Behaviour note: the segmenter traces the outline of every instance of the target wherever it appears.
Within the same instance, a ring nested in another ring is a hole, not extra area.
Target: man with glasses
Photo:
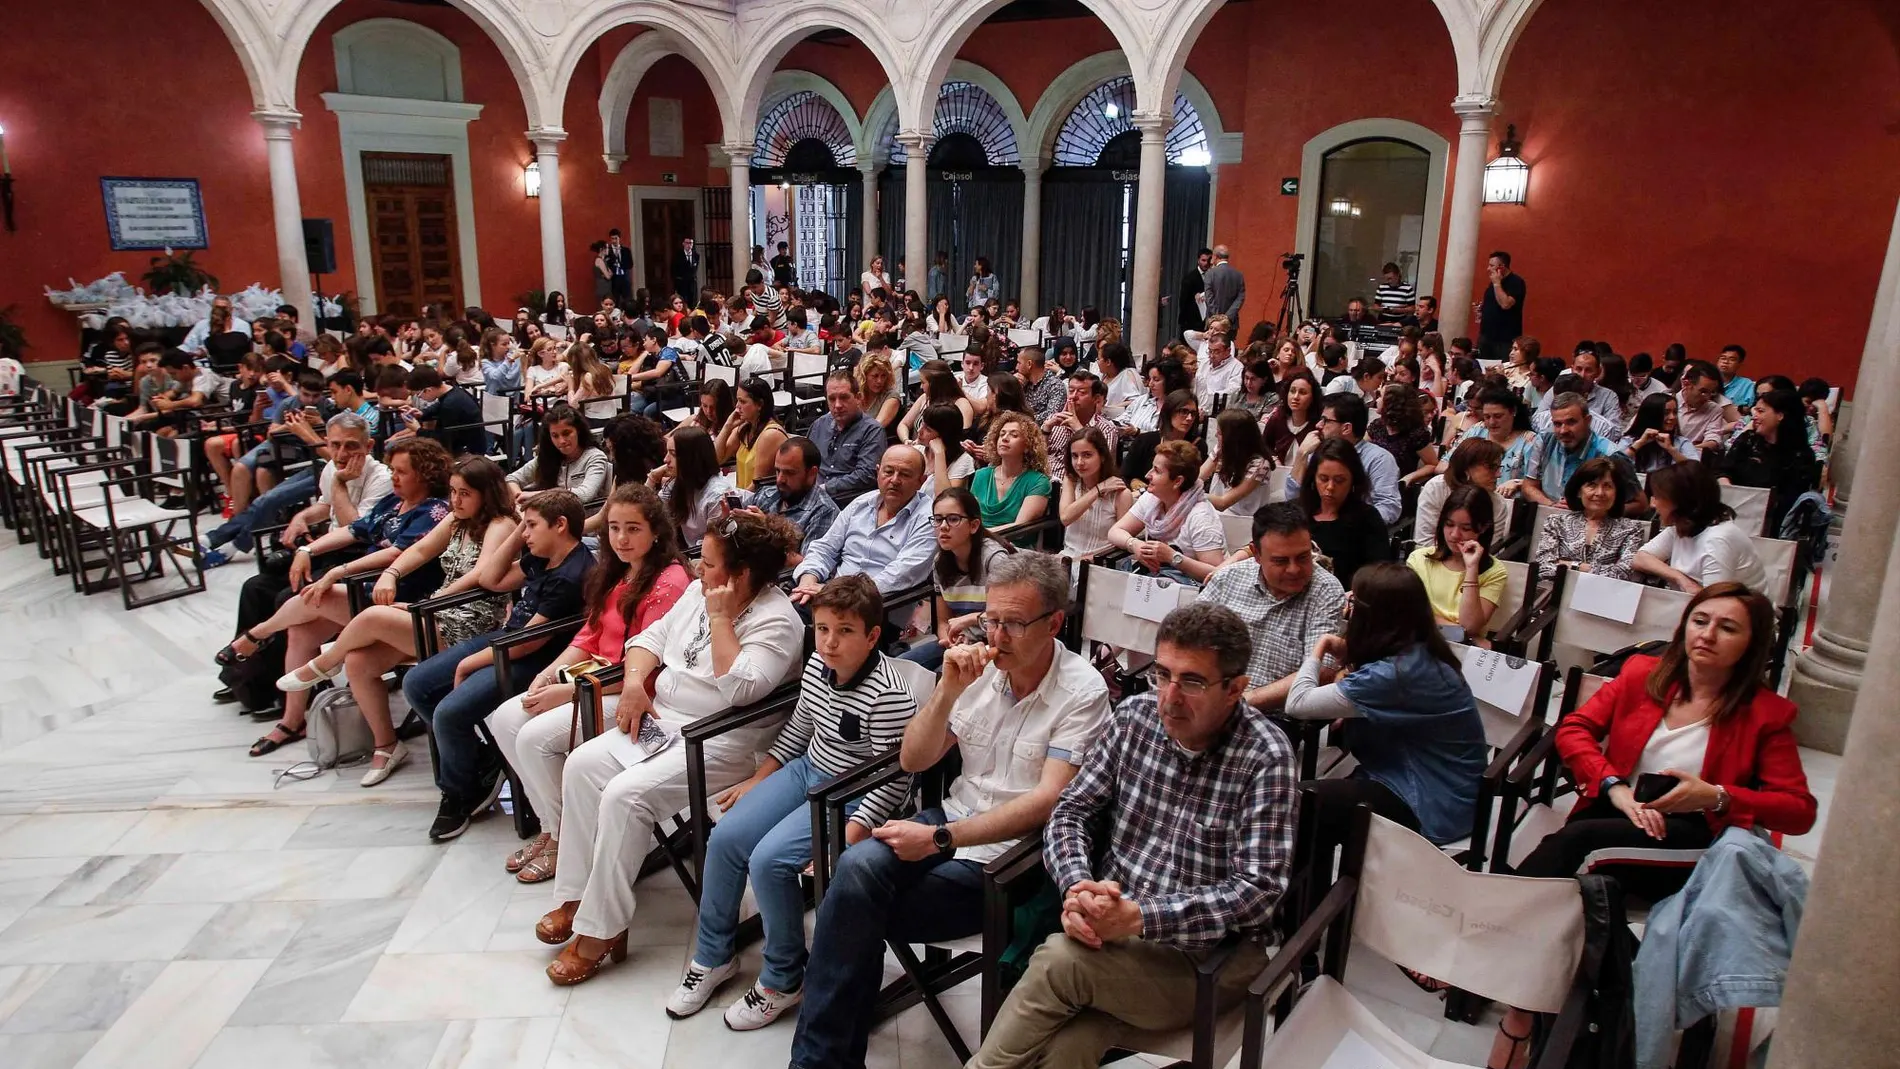
[[[1217,995],[1234,1001],[1265,964],[1275,909],[1289,882],[1293,856],[1297,782],[1295,753],[1281,730],[1245,700],[1252,647],[1245,624],[1224,606],[1196,604],[1170,612],[1158,628],[1154,690],[1125,699],[1057,804],[1045,830],[1044,864],[1063,899],[1061,929],[1037,949],[969,1065],[973,1069],[1091,1069],[1127,1030],[1167,1031],[1188,1027],[1195,1013],[1197,968],[1206,952],[1233,934],[1241,940],[1216,978]]]
[[[1252,640],[1248,671],[1251,684],[1244,697],[1252,707],[1273,712],[1282,708],[1304,658],[1321,636],[1339,631],[1346,593],[1330,571],[1317,568],[1308,518],[1296,503],[1269,504],[1255,513],[1252,523],[1251,560],[1243,559],[1218,569],[1203,586],[1196,601],[1231,608],[1245,625]]]
[[[957,646],[946,652],[942,675],[931,697],[906,728],[899,761],[906,772],[923,772],[957,749],[962,769],[940,806],[878,827],[871,839],[846,849],[820,906],[790,1063],[796,1069],[863,1065],[883,968],[885,939],[919,944],[967,937],[982,930],[984,865],[1042,826],[1111,713],[1105,683],[1085,659],[1057,642],[1070,598],[1068,567],[1051,555],[1026,551],[1005,556],[989,570],[984,621],[989,643]]]

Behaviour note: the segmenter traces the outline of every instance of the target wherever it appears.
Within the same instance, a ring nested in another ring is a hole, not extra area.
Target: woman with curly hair
[[[1439,456],[1434,444],[1422,394],[1414,384],[1395,383],[1384,386],[1378,419],[1368,428],[1368,440],[1394,455],[1402,480],[1416,483],[1435,474]]]
[[[1004,411],[991,422],[985,444],[985,454],[990,463],[975,473],[970,488],[980,504],[984,526],[993,529],[1036,522],[1047,512],[1052,484],[1049,477],[1046,440],[1033,417],[1019,412]]]
[[[895,370],[887,357],[870,353],[864,357],[855,370],[854,376],[863,410],[885,428],[888,437],[895,435],[897,422],[902,412],[901,393],[897,385]]]

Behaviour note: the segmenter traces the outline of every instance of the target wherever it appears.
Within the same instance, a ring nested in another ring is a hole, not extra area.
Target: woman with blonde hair
[[[863,357],[853,373],[864,410],[886,429],[887,435],[893,434],[902,409],[901,394],[896,382],[895,370],[887,358],[874,354]]]
[[[1003,411],[991,421],[985,444],[985,454],[990,463],[977,471],[971,482],[971,490],[981,506],[984,526],[993,529],[1036,522],[1047,512],[1052,484],[1050,480],[1046,440],[1032,416],[1013,411]]]
[[[617,414],[621,406],[620,400],[611,396],[614,391],[614,371],[599,358],[592,344],[586,341],[578,341],[568,347],[566,353],[569,387],[567,398],[569,405],[580,409],[588,419],[605,421]]]

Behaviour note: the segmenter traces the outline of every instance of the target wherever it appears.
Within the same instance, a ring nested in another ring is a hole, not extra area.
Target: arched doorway
[[[1368,299],[1377,286],[1383,264],[1395,263],[1406,280],[1427,290],[1430,279],[1420,279],[1425,251],[1432,155],[1427,148],[1399,138],[1365,138],[1337,145],[1322,155],[1312,264],[1311,311],[1318,316],[1343,316],[1347,303],[1354,298]]]
[[[787,242],[795,268],[795,282],[802,289],[823,291],[842,301],[858,276],[854,265],[862,260],[861,235],[862,191],[852,131],[835,106],[815,91],[801,90],[788,94],[767,109],[758,126],[751,163],[753,244],[765,247],[767,259],[775,256],[778,242]]]
[[[1132,77],[1122,76],[1101,82],[1073,107],[1055,136],[1050,170],[1045,174],[1042,210],[1042,248],[1043,305],[1060,304],[1074,312],[1088,307],[1127,323],[1131,315],[1136,197],[1139,174],[1140,134],[1131,121],[1136,95]],[[1202,119],[1185,96],[1177,92],[1166,142],[1167,162],[1163,232],[1162,274],[1164,294],[1191,267],[1208,231],[1210,144]]]
[[[928,158],[927,211],[930,249],[912,261],[904,247],[903,203],[906,168],[911,164],[906,147],[896,141],[896,116],[892,114],[878,142],[888,147],[890,162],[880,180],[880,201],[887,207],[880,215],[879,241],[893,267],[901,259],[908,268],[907,284],[931,303],[940,292],[948,295],[956,309],[965,307],[964,290],[978,256],[984,257],[997,277],[1006,300],[1020,292],[1023,189],[1021,159],[1014,128],[1003,108],[987,90],[973,82],[954,80],[941,85],[933,120],[934,141]],[[944,253],[945,263],[939,267],[936,254]]]

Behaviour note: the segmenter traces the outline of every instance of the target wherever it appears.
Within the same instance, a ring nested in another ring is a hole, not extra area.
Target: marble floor
[[[449,845],[430,845],[425,834],[436,800],[423,758],[371,791],[348,775],[279,781],[284,756],[252,760],[243,751],[263,726],[207,699],[216,685],[210,655],[228,636],[238,588],[251,567],[242,563],[212,572],[208,592],[127,613],[112,594],[81,598],[6,532],[0,540],[0,874],[0,1065],[10,1069],[178,1069],[366,1067],[381,1069],[667,1069],[722,1065],[783,1065],[793,1029],[788,1022],[751,1034],[729,1033],[715,1012],[673,1023],[659,1009],[682,969],[692,928],[692,903],[668,873],[642,883],[629,960],[577,989],[553,988],[541,974],[550,952],[532,938],[532,922],[551,904],[545,891],[518,885],[500,864],[515,840],[505,820],[489,818]],[[1481,1065],[1489,1031],[1446,1022],[1433,999],[1362,954],[1351,984],[1372,1009],[1414,1043],[1444,1059]],[[882,1026],[871,1042],[871,1069],[950,1069],[955,1057],[921,1008]],[[1804,753],[1824,809],[1833,784],[1834,759]],[[950,996],[951,1014],[974,1036],[975,985]],[[1820,829],[1787,847],[1811,861]]]

